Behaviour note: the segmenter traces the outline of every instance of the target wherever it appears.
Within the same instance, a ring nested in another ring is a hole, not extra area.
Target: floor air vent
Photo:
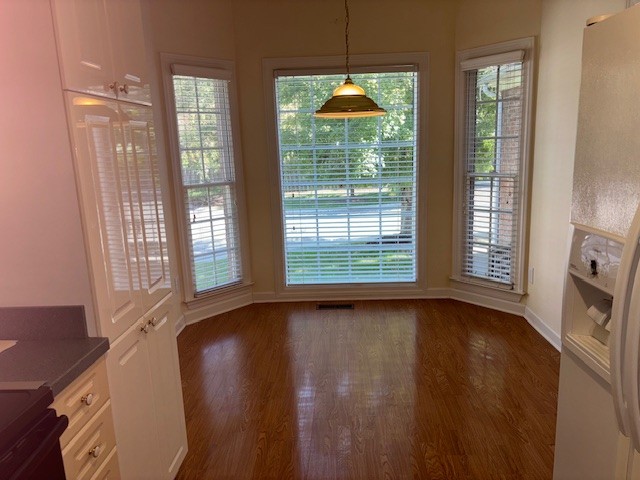
[[[319,310],[353,310],[354,308],[354,304],[352,303],[319,303],[321,304],[317,304],[316,309]]]

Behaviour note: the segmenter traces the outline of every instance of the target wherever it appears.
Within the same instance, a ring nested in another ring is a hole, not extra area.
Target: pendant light
[[[373,100],[366,96],[364,89],[353,83],[350,77],[349,46],[349,14],[348,1],[344,0],[346,21],[345,30],[346,60],[346,71],[347,75],[344,83],[335,89],[331,98],[325,102],[323,106],[314,113],[315,117],[340,119],[351,118],[381,116],[386,114],[386,110],[378,106]]]

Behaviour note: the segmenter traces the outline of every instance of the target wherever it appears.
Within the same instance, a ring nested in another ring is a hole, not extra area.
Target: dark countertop
[[[54,396],[59,393],[103,355],[107,352],[109,345],[108,339],[99,337],[46,340],[18,340],[16,345],[0,353],[0,391],[4,382],[40,382],[51,387]],[[4,385],[5,389],[12,385]]]
[[[87,336],[86,320],[83,306],[54,306],[30,307],[0,307],[0,340],[17,340],[17,344],[0,353],[0,391],[14,388],[18,388],[16,382],[23,384],[21,388],[35,388],[43,384],[49,386],[55,396],[84,372],[108,350],[109,343],[107,338]]]

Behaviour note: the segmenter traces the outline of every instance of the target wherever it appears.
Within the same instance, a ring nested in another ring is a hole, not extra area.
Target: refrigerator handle
[[[625,379],[625,365],[630,366],[625,361],[627,354],[627,343],[630,336],[629,324],[631,300],[636,282],[636,275],[640,261],[640,246],[638,242],[640,235],[640,209],[636,214],[624,247],[621,261],[616,281],[612,308],[610,353],[611,379],[612,394],[618,426],[621,432],[627,436],[631,436],[631,417],[625,392],[629,392],[630,385]],[[634,323],[639,324],[640,319]],[[633,445],[638,448],[640,444]],[[635,342],[637,348],[639,342]]]
[[[640,298],[636,297],[640,293],[637,289],[630,293],[628,299],[624,302],[628,305],[627,328],[627,337],[623,360],[624,364],[623,379],[623,386],[622,391],[626,396],[627,418],[629,419],[631,427],[631,436],[634,448],[640,453],[640,388],[638,376],[640,370],[638,361],[640,352]],[[630,273],[634,278],[634,284],[640,284],[640,270]]]

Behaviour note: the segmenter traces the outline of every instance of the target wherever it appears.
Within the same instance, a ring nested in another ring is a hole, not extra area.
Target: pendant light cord
[[[345,6],[345,16],[346,20],[345,27],[345,35],[346,57],[346,68],[347,78],[350,79],[350,71],[349,48],[349,24],[350,20],[349,13],[348,0],[345,0],[344,4]]]

